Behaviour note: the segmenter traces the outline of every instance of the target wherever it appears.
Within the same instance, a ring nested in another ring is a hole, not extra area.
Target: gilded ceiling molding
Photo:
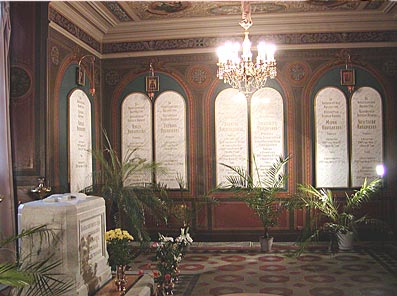
[[[191,52],[192,53],[215,51],[215,48],[224,41],[223,38],[211,37],[187,38],[125,42],[113,42],[101,43],[95,39],[57,11],[50,7],[49,12],[49,20],[60,27],[67,33],[96,51],[101,54],[103,58],[121,58],[127,55],[136,56],[165,55]],[[309,33],[291,33],[269,34],[264,36],[266,41],[272,41],[281,49],[303,49],[308,47],[321,49],[330,48],[346,47],[357,48],[365,46],[368,47],[383,47],[391,46],[391,43],[397,44],[397,30],[392,31],[360,32]],[[258,42],[259,36],[252,36],[252,42]]]
[[[102,2],[109,10],[119,21],[123,22],[127,22],[132,20],[124,10],[117,2],[113,1],[104,1]]]
[[[69,20],[54,9],[50,7],[49,10],[49,21],[51,21],[55,23],[69,33],[89,46],[98,52],[101,52],[101,44],[91,36]]]

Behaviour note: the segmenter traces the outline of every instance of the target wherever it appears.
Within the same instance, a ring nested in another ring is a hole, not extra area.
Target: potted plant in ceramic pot
[[[262,251],[271,251],[273,240],[269,233],[269,229],[277,224],[279,215],[283,208],[281,200],[276,196],[278,192],[284,190],[285,182],[287,177],[284,173],[284,168],[290,158],[279,157],[261,176],[254,159],[255,170],[257,178],[255,180],[246,170],[239,167],[235,167],[224,164],[220,164],[225,166],[235,173],[226,178],[226,183],[220,185],[218,188],[232,190],[238,199],[246,203],[246,205],[254,211],[260,219],[264,228],[264,235],[260,239]]]
[[[367,220],[366,215],[358,215],[357,212],[363,205],[371,199],[381,186],[382,179],[376,179],[368,183],[366,179],[360,189],[356,190],[351,194],[345,193],[346,199],[343,203],[338,201],[330,189],[317,189],[311,185],[306,184],[298,186],[298,192],[290,201],[295,207],[300,208],[304,207],[309,209],[312,215],[312,219],[316,224],[320,223],[320,227],[315,227],[310,233],[306,240],[310,240],[317,236],[319,232],[323,230],[331,233],[332,237],[336,239],[340,250],[348,250],[352,249],[353,243],[353,238],[357,233],[356,225]]]

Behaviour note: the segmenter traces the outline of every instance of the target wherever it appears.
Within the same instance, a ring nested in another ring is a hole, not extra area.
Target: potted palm
[[[118,155],[111,145],[111,144],[105,132],[105,138],[107,144],[105,150],[93,150],[93,155],[99,164],[100,169],[95,174],[96,176],[93,187],[85,190],[91,191],[104,197],[106,204],[107,217],[113,218],[110,227],[128,229],[138,241],[148,240],[149,236],[145,228],[145,215],[148,214],[159,220],[164,220],[166,216],[165,211],[165,204],[161,196],[166,193],[161,186],[157,184],[132,184],[128,182],[133,175],[143,173],[152,174],[154,170],[161,170],[160,166],[153,162],[149,162],[144,159],[135,156],[137,149],[129,150],[122,159]]]
[[[312,214],[312,220],[316,224],[321,224],[319,228],[318,225],[312,225],[313,230],[306,239],[307,241],[317,237],[320,230],[324,230],[328,232],[337,240],[339,249],[344,250],[348,250],[352,248],[353,240],[353,236],[357,235],[357,230],[356,226],[367,219],[366,215],[357,215],[358,210],[367,202],[371,199],[381,186],[382,179],[376,179],[368,183],[366,179],[360,189],[356,190],[351,194],[345,193],[346,199],[344,203],[339,202],[330,189],[317,189],[311,185],[299,185],[297,194],[290,201],[294,206],[300,208],[304,207],[309,209]]]
[[[288,161],[289,157],[284,158],[280,156],[265,172],[263,176],[260,174],[254,158],[255,171],[258,178],[254,179],[246,170],[239,167],[235,167],[222,163],[222,165],[230,169],[234,174],[227,177],[226,179],[226,183],[221,184],[219,188],[232,190],[238,199],[246,203],[246,205],[254,211],[260,219],[264,228],[264,235],[260,239],[262,251],[271,251],[273,240],[269,233],[269,229],[277,224],[279,215],[283,208],[281,200],[276,196],[278,192],[284,190],[286,178],[284,172],[284,168]]]

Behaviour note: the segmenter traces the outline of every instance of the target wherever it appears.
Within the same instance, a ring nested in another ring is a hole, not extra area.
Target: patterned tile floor
[[[187,296],[207,296],[246,292],[255,293],[270,293],[278,295],[309,296],[397,296],[397,246],[392,244],[364,244],[359,246],[352,251],[347,252],[329,253],[326,245],[320,245],[303,254],[299,257],[291,257],[287,255],[292,244],[276,244],[272,253],[262,253],[256,243],[197,243],[192,246],[180,265],[181,275],[176,287],[174,295]],[[145,254],[136,258],[134,262],[134,268],[143,269],[147,272],[155,268],[155,264],[150,259],[153,254]]]

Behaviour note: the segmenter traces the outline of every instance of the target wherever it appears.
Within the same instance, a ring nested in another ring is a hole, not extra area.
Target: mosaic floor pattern
[[[185,256],[180,266],[181,274],[180,279],[176,286],[175,295],[188,296],[213,296],[231,293],[269,293],[278,295],[309,296],[397,296],[397,254],[395,246],[367,247],[361,247],[349,252],[329,253],[326,247],[320,247],[307,252],[296,258],[287,256],[288,247],[277,245],[272,253],[261,253],[256,245],[225,247],[219,245],[203,246],[195,245]],[[149,260],[153,254],[145,254],[135,259],[134,263],[135,267],[149,272],[155,268],[155,264]]]

